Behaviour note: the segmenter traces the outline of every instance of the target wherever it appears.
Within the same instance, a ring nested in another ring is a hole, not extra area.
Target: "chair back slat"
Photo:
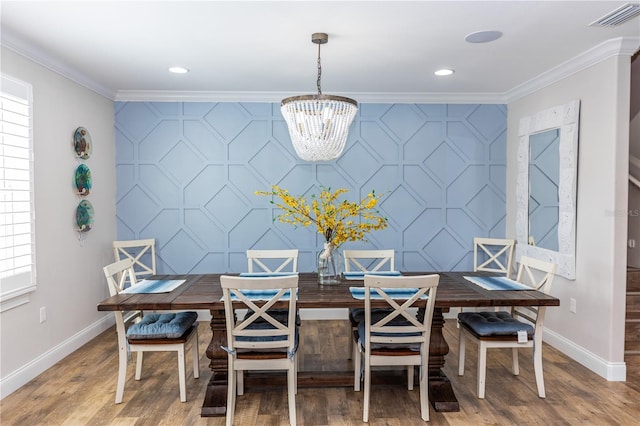
[[[150,239],[113,241],[112,245],[113,247],[115,261],[126,259],[131,260],[133,268],[135,272],[136,278],[142,278],[156,274],[156,264],[155,239]]]
[[[298,272],[298,249],[285,249],[281,250],[247,250],[248,272],[265,272],[269,273],[288,272]]]
[[[395,253],[393,249],[383,249],[381,250],[343,250],[343,253],[345,265],[345,271],[350,272],[354,271],[361,272],[391,271],[395,270],[394,253]]]
[[[135,272],[133,269],[133,262],[129,259],[124,259],[106,266],[103,268],[111,296],[117,295],[126,288],[126,284],[130,283],[135,286],[136,282]]]
[[[474,271],[482,271],[500,273],[504,273],[507,277],[511,276],[512,265],[515,246],[515,240],[511,239],[504,239],[475,237],[474,240]]]
[[[557,264],[552,263],[532,258],[523,255],[520,259],[520,265],[516,280],[521,283],[527,285],[533,289],[540,291],[546,294],[550,293],[553,280],[557,268]]]

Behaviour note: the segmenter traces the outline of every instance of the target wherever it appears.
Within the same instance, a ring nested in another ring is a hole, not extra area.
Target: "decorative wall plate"
[[[79,195],[84,196],[89,195],[92,185],[91,171],[85,164],[81,164],[76,168],[74,177],[75,183],[76,188]]]
[[[76,222],[78,226],[78,230],[81,232],[88,232],[92,228],[94,221],[94,209],[91,203],[87,200],[82,200],[78,205],[76,211]]]
[[[91,137],[87,129],[83,127],[78,127],[74,133],[74,147],[77,157],[83,159],[87,159],[91,156],[92,150],[92,144]]]

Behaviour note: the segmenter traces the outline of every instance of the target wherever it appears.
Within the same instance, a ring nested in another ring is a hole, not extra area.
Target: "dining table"
[[[220,283],[220,274],[187,274],[183,275],[157,275],[151,278],[159,280],[184,280],[183,284],[169,292],[159,293],[119,293],[97,304],[98,311],[122,311],[141,310],[145,311],[208,310],[211,314],[211,340],[206,351],[212,373],[208,383],[201,411],[201,417],[226,416],[227,375],[228,371],[228,354],[222,349],[227,343],[225,312]],[[488,276],[492,274],[480,272],[402,272],[402,275],[439,274],[440,278],[437,291],[430,344],[428,373],[430,401],[437,412],[459,411],[460,407],[450,381],[443,371],[449,348],[443,334],[444,314],[452,308],[472,307],[477,308],[520,306],[559,306],[560,300],[537,290],[490,290],[470,281],[469,277]],[[302,309],[364,308],[364,300],[353,297],[349,287],[363,287],[363,279],[357,280],[343,278],[338,285],[318,285],[317,273],[299,273],[299,282],[297,306]],[[298,387],[353,386],[354,371],[332,371],[323,369],[322,371],[299,371],[298,376]],[[263,385],[268,384],[272,380],[262,380],[257,375],[254,382]],[[384,301],[372,300],[372,308],[383,305]],[[417,300],[418,314],[424,301]],[[248,376],[244,382],[250,387],[251,382]]]

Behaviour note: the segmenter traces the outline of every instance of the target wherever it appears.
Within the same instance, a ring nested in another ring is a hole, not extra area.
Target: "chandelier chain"
[[[320,52],[321,44],[318,44],[318,52],[317,67],[318,71],[317,80],[317,84],[318,94],[320,95],[322,94],[321,89],[321,71],[322,73],[321,66],[321,61]]]

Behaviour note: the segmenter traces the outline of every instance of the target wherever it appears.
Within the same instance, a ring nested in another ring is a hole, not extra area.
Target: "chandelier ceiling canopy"
[[[324,33],[313,33],[312,42],[318,45],[318,53],[317,66],[318,70],[317,81],[318,94],[312,95],[293,96],[281,100],[281,112],[287,124],[292,142],[297,155],[304,161],[326,161],[338,158],[343,152],[347,138],[349,129],[357,111],[357,101],[346,97],[322,94],[321,87],[321,69],[320,46],[328,42],[328,35]]]

